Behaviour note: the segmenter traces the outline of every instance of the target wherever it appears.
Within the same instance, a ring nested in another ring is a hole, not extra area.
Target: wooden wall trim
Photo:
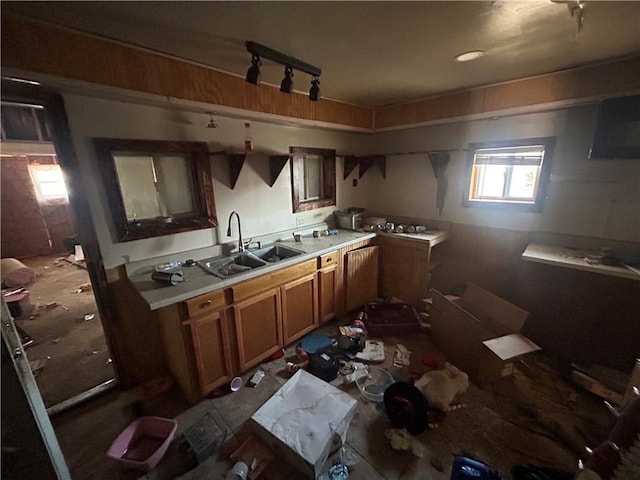
[[[259,87],[249,84],[241,77],[190,62],[136,47],[11,15],[2,15],[1,67],[168,97],[278,116],[372,131],[389,130],[453,121],[482,118],[492,114],[529,112],[547,106],[558,107],[640,91],[640,56],[481,87],[428,98],[419,101],[373,108],[348,104],[327,99],[312,103],[304,93],[282,94],[277,87],[263,84]]]
[[[622,95],[640,90],[640,55],[622,60],[563,71],[491,85],[429,98],[413,102],[375,108],[374,130],[390,129],[394,127],[437,122],[447,119],[465,119],[516,110],[526,111],[532,107],[543,105],[565,106],[588,100]]]
[[[264,84],[259,87],[246,82],[243,78],[185,61],[115,42],[10,15],[2,15],[1,60],[3,68],[12,68],[142,92],[289,117],[370,129],[373,123],[373,109],[325,99],[315,102],[310,101],[307,95],[298,93],[282,94],[278,88]]]

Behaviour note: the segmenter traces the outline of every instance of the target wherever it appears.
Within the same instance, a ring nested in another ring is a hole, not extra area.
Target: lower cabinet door
[[[345,264],[346,276],[345,280],[346,288],[346,310],[351,311],[361,307],[365,304],[376,300],[378,293],[378,246],[370,246],[350,251],[345,254]]]
[[[228,342],[229,338],[225,318],[225,310],[213,313],[189,320],[194,347],[195,359],[201,392],[203,395],[224,384],[232,378],[232,366]]]
[[[280,288],[266,291],[234,305],[234,317],[240,370],[243,371],[255,365],[271,354],[279,350],[282,342],[281,321],[281,301]]]
[[[318,324],[317,283],[317,278],[315,273],[293,281],[282,286],[282,304],[284,344],[286,345],[310,331]]]
[[[318,271],[319,287],[319,305],[320,309],[319,316],[319,322],[322,323],[326,322],[332,319],[336,316],[336,291],[337,269],[336,264],[322,269]]]

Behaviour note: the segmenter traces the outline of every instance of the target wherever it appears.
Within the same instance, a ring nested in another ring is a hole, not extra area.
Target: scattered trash
[[[54,301],[55,302],[51,302],[47,303],[45,308],[48,309],[52,309],[58,306],[58,304]]]
[[[383,362],[385,358],[384,345],[383,341],[375,340],[366,340],[365,347],[363,351],[356,354],[356,358],[366,361],[375,362]]]
[[[91,313],[93,314],[88,314],[84,316],[84,321],[89,321],[93,319],[94,319],[95,315],[95,314]]]
[[[294,373],[298,371],[300,367],[299,366],[299,365],[292,362],[287,362],[286,365],[286,370],[291,373]]]
[[[456,409],[458,407],[452,403],[456,396],[465,392],[469,385],[468,375],[452,365],[447,363],[444,368],[440,370],[436,370],[426,373],[415,382],[415,386],[419,389],[431,404],[445,412]]]
[[[43,269],[46,270],[50,268],[49,266],[44,266]]]
[[[249,381],[249,386],[254,387],[255,387],[259,384],[266,374],[264,370],[259,370],[254,373],[254,374]]]
[[[392,450],[408,451],[418,457],[424,457],[425,449],[422,443],[408,433],[406,429],[393,428],[385,430],[385,436],[390,442]]]
[[[456,456],[452,466],[451,478],[455,480],[462,480],[471,478],[481,480],[501,480],[502,477],[499,471],[490,467],[486,464],[472,458],[463,456]],[[533,478],[542,478],[542,474],[538,477],[537,473]],[[547,478],[557,478],[550,476],[543,475]]]
[[[59,306],[64,309],[64,310],[69,311],[69,307],[68,307],[64,305],[60,304],[57,306]]]
[[[249,469],[249,466],[245,463],[239,460],[227,473],[224,479],[231,480],[246,480]]]
[[[397,367],[406,366],[410,366],[410,358],[411,352],[402,344],[396,344],[396,350],[393,357],[393,366]]]
[[[112,364],[113,362],[114,361],[110,358],[108,358],[105,363],[106,364]]]
[[[74,293],[81,293],[92,290],[91,284],[89,283],[88,283],[78,286]]]
[[[281,349],[272,354],[266,361],[272,361],[283,357],[285,354],[286,353],[284,348],[281,348]]]
[[[94,350],[91,354],[91,355],[95,355],[99,353],[99,352],[98,350]]]

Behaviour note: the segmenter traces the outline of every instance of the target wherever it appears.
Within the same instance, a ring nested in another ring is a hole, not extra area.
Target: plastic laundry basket
[[[148,471],[157,465],[166,452],[176,432],[177,424],[175,420],[158,417],[146,416],[137,419],[124,429],[113,442],[107,452],[107,456],[124,466],[144,471]]]

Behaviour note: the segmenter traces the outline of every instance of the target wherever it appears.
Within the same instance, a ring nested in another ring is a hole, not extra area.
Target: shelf
[[[530,243],[522,254],[522,260],[557,266],[572,269],[629,279],[629,280],[640,281],[640,269],[629,267],[613,266],[595,263],[591,263],[586,259],[591,255],[596,255],[598,251],[595,249],[580,249],[548,244],[534,243]]]

